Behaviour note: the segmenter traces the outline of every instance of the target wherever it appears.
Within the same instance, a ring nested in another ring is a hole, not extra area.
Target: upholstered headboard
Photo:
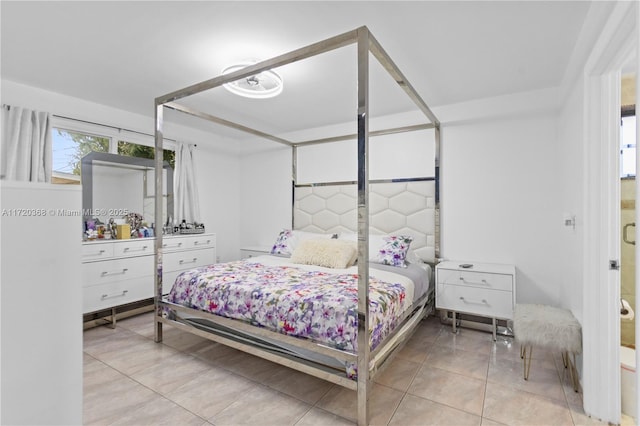
[[[413,236],[411,247],[423,261],[430,263],[435,262],[435,181],[416,181],[370,183],[369,196],[370,230],[371,234],[397,234]],[[295,229],[314,232],[334,233],[347,232],[357,232],[357,188],[355,184],[327,184],[319,186],[295,186],[293,215]]]

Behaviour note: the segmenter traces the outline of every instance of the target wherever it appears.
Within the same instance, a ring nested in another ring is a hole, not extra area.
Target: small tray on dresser
[[[178,233],[181,234],[201,234],[205,233],[205,229],[203,228],[189,228],[185,229],[180,229]]]

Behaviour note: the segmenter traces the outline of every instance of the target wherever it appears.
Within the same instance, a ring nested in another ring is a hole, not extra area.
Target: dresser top
[[[155,237],[143,237],[141,238],[119,239],[106,239],[84,240],[83,239],[82,244],[89,245],[95,244],[116,243],[130,243],[136,241],[155,241]],[[216,235],[213,233],[201,233],[195,234],[175,234],[163,235],[163,240],[170,239],[176,239],[194,237],[212,237]]]

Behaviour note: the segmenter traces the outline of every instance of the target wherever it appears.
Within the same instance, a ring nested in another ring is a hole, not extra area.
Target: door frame
[[[620,260],[620,207],[619,154],[621,70],[637,50],[639,42],[637,32],[636,17],[640,13],[634,2],[618,2],[612,12],[585,66],[584,81],[584,142],[584,229],[583,274],[584,279],[583,308],[583,351],[582,366],[583,404],[586,414],[614,424],[620,424],[620,325],[619,320],[620,272],[609,268],[609,259]],[[636,227],[636,240],[640,233]]]

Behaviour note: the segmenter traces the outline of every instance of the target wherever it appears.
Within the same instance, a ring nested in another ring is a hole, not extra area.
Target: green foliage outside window
[[[131,156],[141,158],[155,159],[155,148],[147,146],[134,143],[130,143],[125,141],[118,141],[118,154],[121,155]],[[168,162],[171,167],[175,169],[175,152],[171,150],[163,150],[163,160]]]
[[[80,175],[80,165],[82,157],[89,153],[94,151],[103,152],[109,152],[109,147],[110,139],[103,137],[73,132],[65,130],[56,129],[56,130],[60,136],[66,136],[71,138],[77,145],[75,151],[69,155],[69,165],[72,169],[72,173],[76,175]]]

